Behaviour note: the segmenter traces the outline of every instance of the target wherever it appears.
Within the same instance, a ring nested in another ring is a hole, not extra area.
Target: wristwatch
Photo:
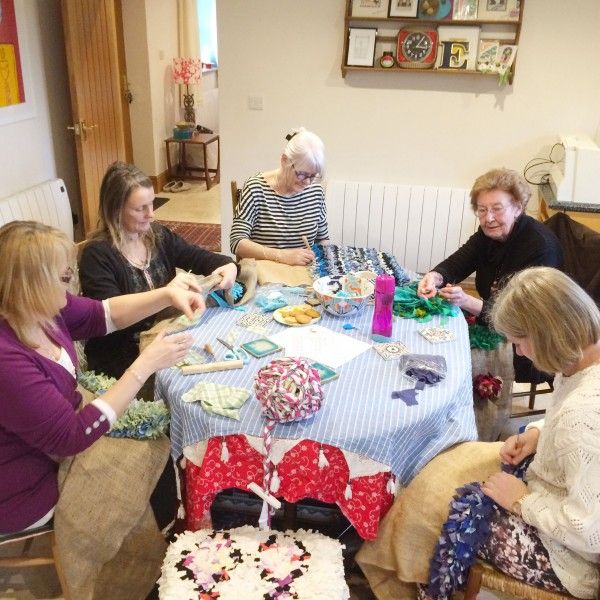
[[[522,516],[522,503],[525,498],[529,495],[529,491],[517,500],[511,505],[511,512],[516,515],[520,517]]]

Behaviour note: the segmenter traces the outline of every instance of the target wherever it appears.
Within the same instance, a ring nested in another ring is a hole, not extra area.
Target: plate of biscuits
[[[313,324],[321,318],[321,314],[314,308],[305,303],[300,305],[287,306],[274,310],[273,318],[278,322],[284,325],[293,326],[301,326]]]

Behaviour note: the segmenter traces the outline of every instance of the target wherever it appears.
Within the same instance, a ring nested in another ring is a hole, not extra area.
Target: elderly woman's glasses
[[[311,182],[316,181],[321,179],[321,175],[318,173],[314,174],[308,173],[301,171],[297,171],[293,163],[291,165],[297,179],[302,182],[308,181]]]
[[[477,216],[481,218],[487,216],[487,214],[491,212],[495,218],[503,215],[507,211],[508,206],[499,205],[501,206],[496,206],[488,208],[484,207],[477,207],[476,212]]]
[[[74,275],[74,271],[73,271],[72,267],[68,267],[65,272],[65,273],[59,276],[60,281],[66,284],[70,283]]]

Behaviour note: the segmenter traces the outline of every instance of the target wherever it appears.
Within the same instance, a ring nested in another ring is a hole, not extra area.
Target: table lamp
[[[189,92],[189,85],[199,83],[201,79],[201,60],[198,58],[183,58],[179,57],[173,59],[173,77],[174,83],[187,86],[183,95],[184,101],[184,118],[187,123],[195,124],[194,99],[193,93]]]

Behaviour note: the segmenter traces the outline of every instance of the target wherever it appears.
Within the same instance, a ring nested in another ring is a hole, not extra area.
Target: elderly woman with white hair
[[[233,221],[230,238],[231,250],[239,258],[251,258],[275,261],[289,265],[307,265],[314,260],[314,253],[306,247],[303,241],[304,236],[310,244],[328,242],[328,233],[324,191],[320,183],[324,167],[324,144],[316,134],[299,127],[286,137],[288,142],[281,156],[279,168],[255,175],[245,182]]]

